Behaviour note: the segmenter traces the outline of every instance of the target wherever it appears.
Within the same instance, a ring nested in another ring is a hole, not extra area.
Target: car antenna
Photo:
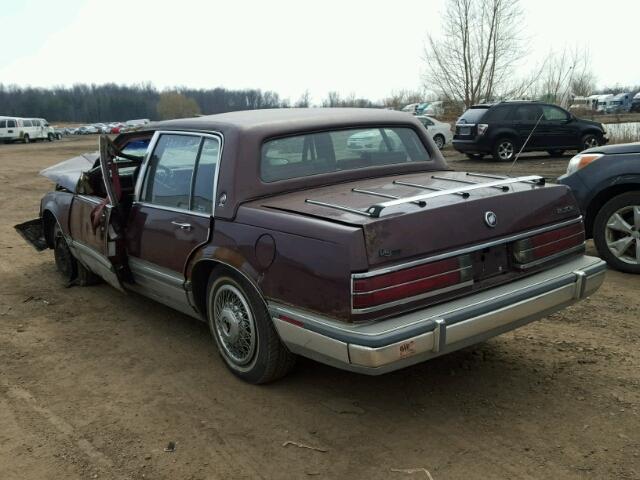
[[[526,146],[531,137],[538,125],[544,115],[543,111],[538,118],[535,124],[519,151],[516,155],[514,160],[511,165],[507,173],[507,176],[511,176],[511,173],[515,165],[518,160],[520,155]]]

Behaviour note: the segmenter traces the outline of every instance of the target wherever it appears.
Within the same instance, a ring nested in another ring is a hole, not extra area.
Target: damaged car
[[[288,109],[247,111],[160,122],[114,138],[100,137],[99,152],[78,156],[41,172],[57,185],[41,201],[39,218],[16,228],[39,249],[53,249],[56,265],[67,281],[85,285],[100,278],[122,292],[136,292],[208,323],[220,356],[233,373],[250,383],[265,383],[286,375],[299,355],[354,372],[380,374],[408,366],[469,346],[544,317],[594,293],[603,282],[606,266],[602,260],[585,255],[585,236],[582,217],[568,186],[549,184],[540,176],[509,177],[451,171],[421,121],[398,111],[346,109]],[[353,149],[354,139],[376,138],[373,147]]]

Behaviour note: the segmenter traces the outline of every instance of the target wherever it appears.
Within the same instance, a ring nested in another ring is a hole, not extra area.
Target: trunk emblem
[[[494,212],[490,211],[486,211],[484,216],[485,222],[488,226],[492,228],[496,227],[498,221],[497,216]]]

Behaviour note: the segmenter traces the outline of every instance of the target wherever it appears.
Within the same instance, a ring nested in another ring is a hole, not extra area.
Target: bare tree
[[[310,107],[310,94],[308,90],[305,90],[305,91],[295,103],[295,107],[300,108],[306,108]]]
[[[400,109],[408,104],[414,103],[418,103],[423,102],[425,98],[424,94],[418,91],[403,89],[396,91],[392,91],[389,97],[384,98],[382,101],[384,107],[394,109]]]
[[[443,33],[441,39],[429,35],[424,54],[426,69],[424,85],[426,89],[439,92],[445,99],[462,101],[467,107],[478,102],[508,96],[523,89],[522,82],[512,82],[513,74],[518,62],[524,53],[524,41],[520,34],[522,13],[518,0],[447,0],[443,17]]]
[[[560,52],[551,52],[547,57],[543,67],[539,71],[538,79],[535,89],[538,98],[567,107],[575,96],[589,96],[595,88],[595,77],[591,70],[590,52],[586,49],[574,48],[566,48]]]
[[[337,91],[331,91],[327,93],[327,98],[322,101],[322,107],[349,107],[372,108],[377,106],[371,101],[365,98],[358,98],[353,92],[343,99]]]
[[[331,91],[327,93],[327,98],[322,101],[322,106],[325,107],[340,107],[341,105],[341,100],[342,102],[340,95],[337,91]]]

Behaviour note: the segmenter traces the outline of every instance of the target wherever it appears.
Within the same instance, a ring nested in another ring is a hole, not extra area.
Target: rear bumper
[[[491,147],[486,141],[484,137],[482,138],[483,142],[477,139],[462,140],[453,138],[452,143],[455,150],[462,153],[491,153]]]
[[[596,257],[581,256],[551,269],[511,283],[452,301],[386,320],[363,324],[347,324],[297,310],[291,307],[270,303],[269,308],[275,326],[282,340],[292,352],[347,370],[374,375],[381,374],[402,368],[478,343],[546,316],[594,293],[603,282],[607,264]]]

